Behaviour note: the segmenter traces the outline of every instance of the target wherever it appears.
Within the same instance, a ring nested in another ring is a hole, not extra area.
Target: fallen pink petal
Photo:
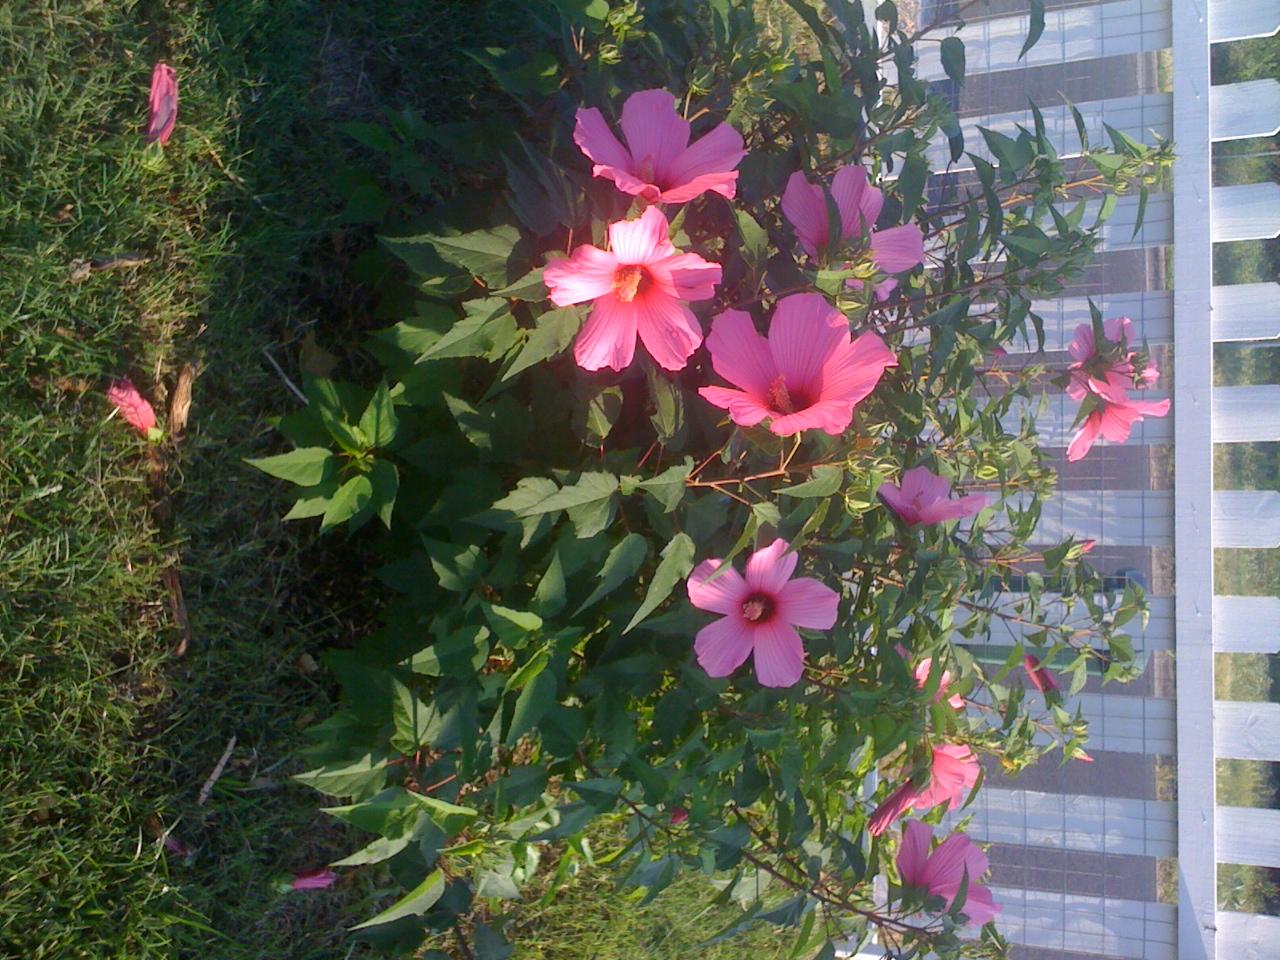
[[[332,869],[325,868],[311,871],[295,874],[291,885],[293,890],[299,891],[312,890],[321,890],[331,888],[339,877]]]
[[[736,196],[737,167],[745,155],[743,137],[729,124],[721,123],[690,145],[691,124],[677,113],[674,95],[663,89],[651,89],[632,94],[623,105],[621,126],[626,145],[619,141],[598,109],[586,108],[578,110],[573,140],[593,164],[593,176],[611,180],[624,193],[639,196],[652,203],[684,203],[710,191],[732,200]]]
[[[141,394],[128,378],[123,378],[114,382],[107,391],[107,398],[115,407],[123,420],[129,424],[143,436],[149,438],[153,438],[153,431],[158,429],[156,415],[152,406]]]
[[[733,309],[716,316],[707,342],[715,371],[738,389],[716,386],[701,387],[698,392],[705,400],[727,411],[735,423],[746,428],[768,420],[771,432],[787,437],[808,429],[819,429],[831,435],[840,435],[850,426],[856,406],[870,394],[887,368],[898,365],[896,356],[876,333],[866,332],[852,340],[847,319],[819,294],[795,294],[777,302],[767,339],[757,332],[749,314]]]
[[[973,494],[951,500],[952,487],[949,481],[920,466],[905,471],[898,486],[888,481],[878,489],[878,496],[909,526],[929,525],[950,520],[976,515],[989,504],[988,496],[981,494]]]
[[[681,370],[702,341],[702,328],[686,302],[711,299],[721,278],[721,267],[693,253],[680,253],[670,241],[668,221],[659,209],[649,206],[637,220],[615,222],[609,226],[610,251],[587,245],[578,246],[570,257],[555,261],[545,268],[544,279],[552,302],[561,307],[591,301],[591,312],[576,341],[573,354],[580,366],[591,371],[607,367],[620,372],[632,363],[637,335],[655,361],[667,370]]]
[[[157,143],[163,145],[167,143],[175,127],[178,107],[178,85],[174,68],[163,62],[157,62],[152,70],[149,104],[149,116],[145,139],[148,144]]]
[[[789,687],[800,681],[804,668],[804,645],[795,627],[827,631],[835,625],[840,594],[813,578],[792,578],[799,559],[784,539],[776,539],[768,546],[753,553],[746,563],[745,577],[731,567],[712,578],[722,566],[720,559],[703,560],[688,578],[687,589],[691,603],[699,609],[719,614],[723,617],[698,631],[694,647],[699,665],[712,677],[727,677],[752,656],[756,675],[762,686]]]

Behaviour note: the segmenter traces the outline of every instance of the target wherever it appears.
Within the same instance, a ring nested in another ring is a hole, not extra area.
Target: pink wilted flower
[[[777,302],[767,340],[757,333],[748,313],[731,309],[715,317],[707,343],[715,371],[740,389],[712,386],[699,388],[700,395],[717,407],[728,410],[732,420],[740,426],[753,426],[768,418],[772,432],[786,437],[807,429],[820,429],[832,435],[840,435],[850,424],[855,406],[871,393],[886,368],[898,365],[896,356],[875,333],[867,332],[851,340],[847,318],[818,294],[795,294]]]
[[[841,167],[835,174],[829,188],[841,219],[839,234],[841,241],[869,233],[871,259],[882,272],[889,274],[900,273],[920,265],[924,261],[923,235],[918,225],[910,224],[878,230],[873,227],[884,205],[884,193],[869,184],[866,170],[860,164]],[[782,211],[795,230],[800,245],[816,259],[830,242],[830,226],[825,193],[820,186],[809,183],[803,172],[797,170],[789,179],[782,198]],[[877,289],[877,296],[886,296],[893,286],[882,283]]]
[[[909,781],[896,789],[876,810],[868,821],[867,831],[874,836],[880,835],[909,808],[921,813],[946,802],[952,810],[960,805],[976,783],[980,768],[976,756],[967,745],[945,744],[932,748],[930,778],[927,786],[919,789]]]
[[[977,882],[989,869],[988,859],[981,849],[962,833],[954,833],[930,852],[934,828],[914,819],[905,824],[896,863],[904,886],[923,889],[928,895],[944,898],[948,909],[952,906],[967,875],[968,883],[966,895],[961,910],[974,925],[985,925],[1001,912],[989,889]]]
[[[574,357],[584,369],[597,370],[606,367],[621,371],[632,362],[637,334],[655,361],[668,370],[681,370],[703,339],[700,325],[684,301],[710,299],[721,278],[721,265],[708,262],[695,253],[680,253],[670,242],[668,221],[659,209],[650,206],[637,220],[615,222],[609,226],[609,252],[584,243],[570,257],[553,262],[545,268],[544,277],[552,302],[561,307],[593,300],[592,311],[575,344]]]
[[[331,869],[326,868],[295,874],[291,885],[292,889],[297,891],[329,889],[337,881],[337,874]]]
[[[908,526],[927,525],[978,514],[988,504],[988,498],[981,494],[967,495],[955,500],[950,499],[951,485],[946,479],[936,475],[922,465],[908,470],[902,474],[900,486],[887,481],[880,486],[878,494]]]
[[[1049,668],[1042,666],[1040,659],[1030,653],[1023,656],[1023,665],[1028,679],[1032,686],[1042,694],[1056,694],[1060,692],[1060,686],[1056,676]]]
[[[711,580],[723,562],[717,558],[703,561],[688,578],[687,589],[691,603],[697,608],[724,615],[698,632],[694,648],[700,665],[712,677],[726,677],[753,655],[756,675],[761,685],[786,688],[800,681],[804,666],[804,647],[795,627],[829,630],[835,623],[840,595],[814,578],[792,578],[799,557],[780,538],[749,557],[743,578],[732,566]]]
[[[651,89],[632,94],[623,105],[621,121],[626,147],[615,137],[598,108],[585,108],[578,110],[573,140],[593,163],[593,176],[612,180],[623,193],[639,196],[652,203],[684,203],[710,190],[730,200],[736,196],[737,166],[745,155],[743,138],[731,125],[722,122],[690,146],[690,124],[676,112],[674,95],[664,89]]]
[[[166,63],[158,62],[154,65],[151,80],[149,106],[149,118],[145,137],[148,144],[155,143],[166,144],[172,133],[176,122],[178,103],[178,86],[174,69]]]
[[[932,657],[924,657],[915,669],[914,674],[917,688],[923,690],[927,686],[932,669]],[[952,675],[949,670],[944,670],[941,675],[937,689],[932,702],[936,703],[942,700],[951,683]],[[959,694],[953,694],[947,698],[947,703],[955,709],[962,709],[965,704],[964,698]]]
[[[107,399],[115,406],[121,417],[147,439],[158,439],[160,434],[154,409],[128,378],[121,378],[113,383],[107,390]]]

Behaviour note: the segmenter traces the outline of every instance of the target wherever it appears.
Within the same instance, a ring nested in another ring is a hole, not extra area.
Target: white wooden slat
[[[1272,761],[1280,760],[1280,703],[1217,701],[1214,707],[1215,754],[1219,758],[1227,758]]]
[[[1239,548],[1272,548],[1280,546],[1280,494],[1275,491],[1214,491],[1213,498],[1212,546],[1216,547]]]
[[[1271,36],[1280,26],[1280,0],[1208,0],[1209,22],[1209,37],[1211,44],[1255,37]],[[1191,11],[1186,11],[1184,15],[1191,15]]]
[[[1174,140],[1179,146],[1174,166],[1174,245],[1173,249],[1175,384],[1174,406],[1175,542],[1178,846],[1177,956],[1182,960],[1214,960],[1217,895],[1217,861],[1214,848],[1215,765],[1212,750],[1212,712],[1214,681],[1212,626],[1213,602],[1213,498],[1212,414],[1213,350],[1209,328],[1213,223],[1210,102],[1210,33],[1214,18],[1202,4],[1207,0],[1181,0],[1172,25],[1174,79]]]
[[[1215,652],[1280,654],[1280,598],[1274,597],[1220,595],[1214,598],[1213,630]]]
[[[1075,894],[1025,890],[992,885],[993,898],[1004,908],[997,922],[1001,933],[1012,943],[1052,950],[1060,950],[1128,960],[1175,960],[1176,915],[1173,906],[1118,898],[1101,898]]]
[[[1280,336],[1280,283],[1255,283],[1213,287],[1211,296],[1213,338],[1218,341],[1241,341],[1274,339]]]
[[[1214,243],[1258,239],[1267,239],[1280,235],[1280,184],[1269,182],[1243,185],[1216,187],[1212,189],[1211,237]]]
[[[1252,915],[1221,910],[1217,915],[1217,937],[1221,956],[1230,960],[1275,960],[1280,939],[1280,916]]]
[[[1280,867],[1280,810],[1219,806],[1216,811],[1216,824],[1215,833],[1218,862],[1268,867]]]
[[[1212,86],[1210,96],[1212,133],[1214,141],[1222,141],[1254,137],[1270,137],[1280,130],[1280,79],[1264,79],[1232,84]]]
[[[1047,11],[1045,29],[1039,41],[1025,56],[1020,56],[1029,28],[1029,13],[1009,15],[969,23],[953,34],[965,41],[968,74],[986,73],[1028,66],[1048,65],[1166,49],[1170,44],[1170,11],[1167,0],[1118,0],[1111,2]],[[945,78],[938,43],[918,45],[918,74],[921,79],[936,80]]]
[[[1215,388],[1213,394],[1213,442],[1218,443],[1237,443],[1277,441],[1280,437],[1280,385],[1248,385]]]

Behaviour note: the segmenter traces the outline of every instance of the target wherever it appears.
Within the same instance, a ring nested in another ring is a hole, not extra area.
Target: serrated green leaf
[[[687,488],[686,482],[693,468],[692,460],[670,467],[658,476],[638,482],[636,486],[653,496],[664,508],[669,513],[677,507],[685,495]]]
[[[326,529],[349,520],[358,525],[361,515],[369,510],[373,497],[373,486],[368,476],[356,474],[340,486],[327,505],[322,519],[322,529]]]
[[[331,480],[318,486],[302,490],[294,504],[282,519],[287,520],[304,519],[323,515],[327,509],[332,496],[337,490],[339,485],[335,480]]]
[[[581,311],[576,307],[566,307],[545,313],[538,317],[536,326],[526,341],[524,346],[503,375],[502,380],[508,380],[530,367],[558,355],[569,347],[581,326],[582,320]]]
[[[457,805],[428,795],[412,793],[411,798],[449,838],[465,830],[478,817],[478,811],[470,807]]]
[[[418,652],[407,663],[413,672],[429,676],[455,675],[460,676],[480,669],[487,660],[490,648],[488,628],[469,626],[453,631],[445,638]]]
[[[555,702],[556,688],[556,679],[553,673],[544,669],[537,673],[521,690],[512,713],[511,722],[504,741],[507,746],[511,746],[522,736],[533,729]]]
[[[508,284],[508,261],[520,238],[518,230],[513,225],[503,225],[494,228],[450,235],[426,233],[414,236],[394,238],[395,245],[402,246],[429,244],[441,258],[467,270],[474,276],[481,278],[489,288],[501,288]]]
[[[443,724],[441,714],[433,705],[424,704],[405,684],[393,679],[392,713],[394,732],[390,740],[391,746],[402,754],[412,754],[421,747],[430,744],[438,734]]]
[[[369,477],[372,488],[373,501],[379,517],[387,529],[391,529],[393,512],[399,488],[399,474],[397,468],[389,460],[377,459],[370,470]]]
[[[418,358],[418,362],[459,357],[481,357],[496,359],[505,353],[514,342],[517,326],[506,299],[489,298],[464,303],[465,316],[430,345]]]
[[[843,482],[844,471],[842,466],[834,464],[817,465],[813,470],[811,479],[790,487],[779,489],[777,493],[799,498],[831,496],[840,490]]]
[[[387,757],[367,754],[353,762],[329,764],[294,776],[294,780],[334,797],[369,796],[381,788],[386,780]]]
[[[247,459],[245,462],[268,475],[289,481],[299,486],[307,487],[319,485],[328,479],[337,464],[337,459],[331,450],[321,447],[303,447],[284,454],[262,458]]]
[[[567,512],[579,538],[593,537],[606,529],[612,519],[615,505],[615,495],[619,486],[617,477],[612,474],[600,472],[586,472],[581,474],[576,483],[562,488],[554,494],[521,509],[517,515],[523,517],[533,517],[563,510]]]
[[[610,552],[599,573],[599,582],[593,591],[574,613],[575,616],[603,598],[632,577],[643,563],[647,555],[647,542],[639,533],[628,533]]]
[[[436,904],[444,894],[446,883],[445,877],[441,871],[435,870],[416,887],[394,905],[370,919],[350,928],[356,930],[391,922],[405,917],[423,914]]]
[[[677,534],[662,551],[661,559],[647,590],[644,600],[623,631],[628,632],[645,620],[671,594],[677,583],[685,579],[692,570],[696,547],[689,536],[682,532]]]
[[[387,384],[384,380],[378,386],[363,413],[358,424],[359,429],[373,447],[385,447],[392,443],[395,437],[398,421]]]
[[[506,287],[493,291],[491,296],[533,302],[538,302],[546,299],[548,292],[543,276],[543,268],[536,268]]]

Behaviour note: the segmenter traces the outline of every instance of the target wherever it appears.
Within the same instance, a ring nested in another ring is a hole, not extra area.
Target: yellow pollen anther
[[[615,294],[620,301],[629,303],[633,301],[640,291],[641,284],[645,277],[644,269],[638,265],[622,265],[616,271],[614,281]]]

